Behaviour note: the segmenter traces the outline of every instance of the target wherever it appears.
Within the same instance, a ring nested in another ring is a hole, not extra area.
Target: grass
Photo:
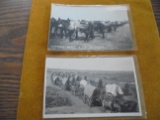
[[[63,106],[71,106],[72,104],[70,98],[67,97],[64,93],[64,92],[56,88],[52,87],[47,87],[46,96],[46,108],[58,107]]]

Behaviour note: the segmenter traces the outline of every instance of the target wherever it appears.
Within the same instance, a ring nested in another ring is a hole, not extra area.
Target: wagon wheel
[[[106,107],[105,106],[105,100],[102,100],[102,106],[105,110]]]
[[[93,102],[92,98],[88,98],[88,106],[91,107],[92,106],[92,102]]]
[[[60,81],[58,84],[58,85],[61,89],[62,84]]]
[[[82,92],[79,98],[79,99],[83,99],[84,94]]]
[[[75,96],[77,96],[77,93],[75,89]]]
[[[80,100],[82,96],[82,93],[80,91],[79,98]]]
[[[121,108],[120,105],[119,105],[115,103],[113,105],[113,112],[118,113],[116,112],[121,112]]]
[[[51,78],[50,76],[52,84],[54,84],[53,79],[53,74],[51,74]]]
[[[75,93],[72,87],[71,90],[72,95],[75,95]]]
[[[51,79],[52,85],[54,85],[53,79]]]
[[[74,90],[74,96],[76,96],[76,90]]]
[[[85,94],[83,97],[83,102],[86,103],[86,98],[87,98]]]
[[[71,92],[73,96],[74,94],[73,89],[71,89]]]

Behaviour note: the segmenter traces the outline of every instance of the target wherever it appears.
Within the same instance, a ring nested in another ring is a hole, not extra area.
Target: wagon
[[[81,80],[80,83],[80,87],[85,87],[87,85],[87,81],[85,80]]]
[[[106,93],[103,97],[102,101],[102,105],[104,109],[109,110],[112,112],[114,112],[115,109],[117,112],[120,111],[120,107],[117,103],[116,105],[115,98],[111,93]]]
[[[73,75],[70,79],[71,93],[76,96],[77,95],[78,95],[79,86],[80,86],[79,76],[77,75],[76,74],[73,78]]]
[[[105,94],[102,100],[102,105],[104,109],[112,110],[110,111],[113,112],[134,112],[138,111],[137,108],[137,100],[136,100],[134,95],[128,95],[120,94],[121,93],[123,92],[121,91],[119,86],[117,84],[116,87],[117,85],[116,89],[115,89],[117,93],[118,91],[117,91],[118,89],[117,88],[119,88],[120,92],[118,96],[118,94],[114,92],[113,93],[113,88],[111,85],[112,90],[110,89],[107,89]],[[107,87],[109,88],[111,86]]]
[[[84,92],[83,99],[84,103],[87,103],[89,107],[90,106],[91,108],[91,106],[95,106],[97,104],[101,103],[100,94],[99,90],[94,86],[90,84],[87,84],[84,88]]]
[[[53,73],[51,76],[51,82],[55,85],[61,86],[62,83],[60,77],[56,75]]]
[[[74,79],[75,77],[75,81],[79,81],[80,79],[79,75],[75,75]]]
[[[84,87],[88,84],[86,80],[81,80],[79,83],[78,91],[77,95],[78,95],[80,99],[82,99],[84,94]]]
[[[66,78],[63,78],[61,79],[62,83],[62,87],[61,85],[62,89],[63,90],[70,90],[69,80],[67,76]]]
[[[70,86],[74,85],[75,83],[75,79],[72,75],[70,78],[69,76],[69,82]]]
[[[71,93],[76,96],[79,95],[79,91],[80,85],[79,81],[76,81],[74,85],[71,86]]]
[[[120,104],[121,108],[121,112],[138,112],[139,110],[138,109],[138,105],[137,100],[134,100],[136,99],[132,97],[134,96],[124,96],[121,102],[123,103]]]
[[[108,93],[107,98],[108,99],[102,100],[102,104],[105,109],[111,110],[111,112],[137,112],[138,110],[138,108],[137,101],[132,99],[133,98],[129,96],[125,96],[122,98],[118,98],[110,94],[110,96]]]

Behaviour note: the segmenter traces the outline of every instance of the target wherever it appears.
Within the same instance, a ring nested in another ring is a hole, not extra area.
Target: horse
[[[78,21],[77,24],[77,30],[78,28],[79,32],[84,33],[86,37],[85,37],[84,41],[85,40],[87,43],[89,38],[94,39],[94,26],[92,22],[82,21],[84,22],[80,21],[82,22]]]
[[[94,28],[95,32],[96,30],[97,32],[102,34],[102,38],[105,38],[105,35],[104,34],[106,26],[101,22],[99,21],[95,21],[94,24],[95,27]]]
[[[95,31],[96,31],[102,34],[102,38],[105,38],[104,32],[105,34],[105,32],[110,33],[114,31],[115,32],[119,26],[118,22],[116,21],[117,22],[103,21],[96,21],[94,22],[95,26]]]
[[[79,92],[80,82],[78,81],[76,81],[74,85],[71,86],[71,91],[73,95],[78,96],[79,96]]]
[[[80,86],[80,79],[78,75],[75,75],[74,78],[74,82],[72,82],[71,89],[72,94],[76,96],[78,95],[78,91]]]
[[[61,27],[61,35],[62,37],[60,38],[63,38],[63,32],[64,32],[66,37],[69,37],[69,40],[72,41],[75,39],[76,41],[78,38],[78,33],[81,32],[79,33],[83,33],[85,34],[85,38],[84,41],[88,41],[88,38],[94,39],[94,27],[92,23],[90,22],[83,22],[83,23],[80,21],[75,21],[67,19],[68,20],[60,20],[59,23],[59,27]]]
[[[50,23],[50,38],[52,38],[53,36],[53,38],[57,35],[58,27],[58,22],[55,18],[51,18]]]
[[[68,37],[68,27],[70,26],[70,22],[71,20],[70,19],[64,20],[59,18],[58,21],[58,27],[60,30],[60,36],[62,40],[65,34],[65,37]]]

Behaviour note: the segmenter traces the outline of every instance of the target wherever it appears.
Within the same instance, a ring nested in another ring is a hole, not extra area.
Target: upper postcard
[[[129,6],[127,5],[64,5],[52,4],[51,7],[50,26],[49,35],[48,50],[57,51],[130,51],[135,50],[135,44],[132,25],[130,14]]]

